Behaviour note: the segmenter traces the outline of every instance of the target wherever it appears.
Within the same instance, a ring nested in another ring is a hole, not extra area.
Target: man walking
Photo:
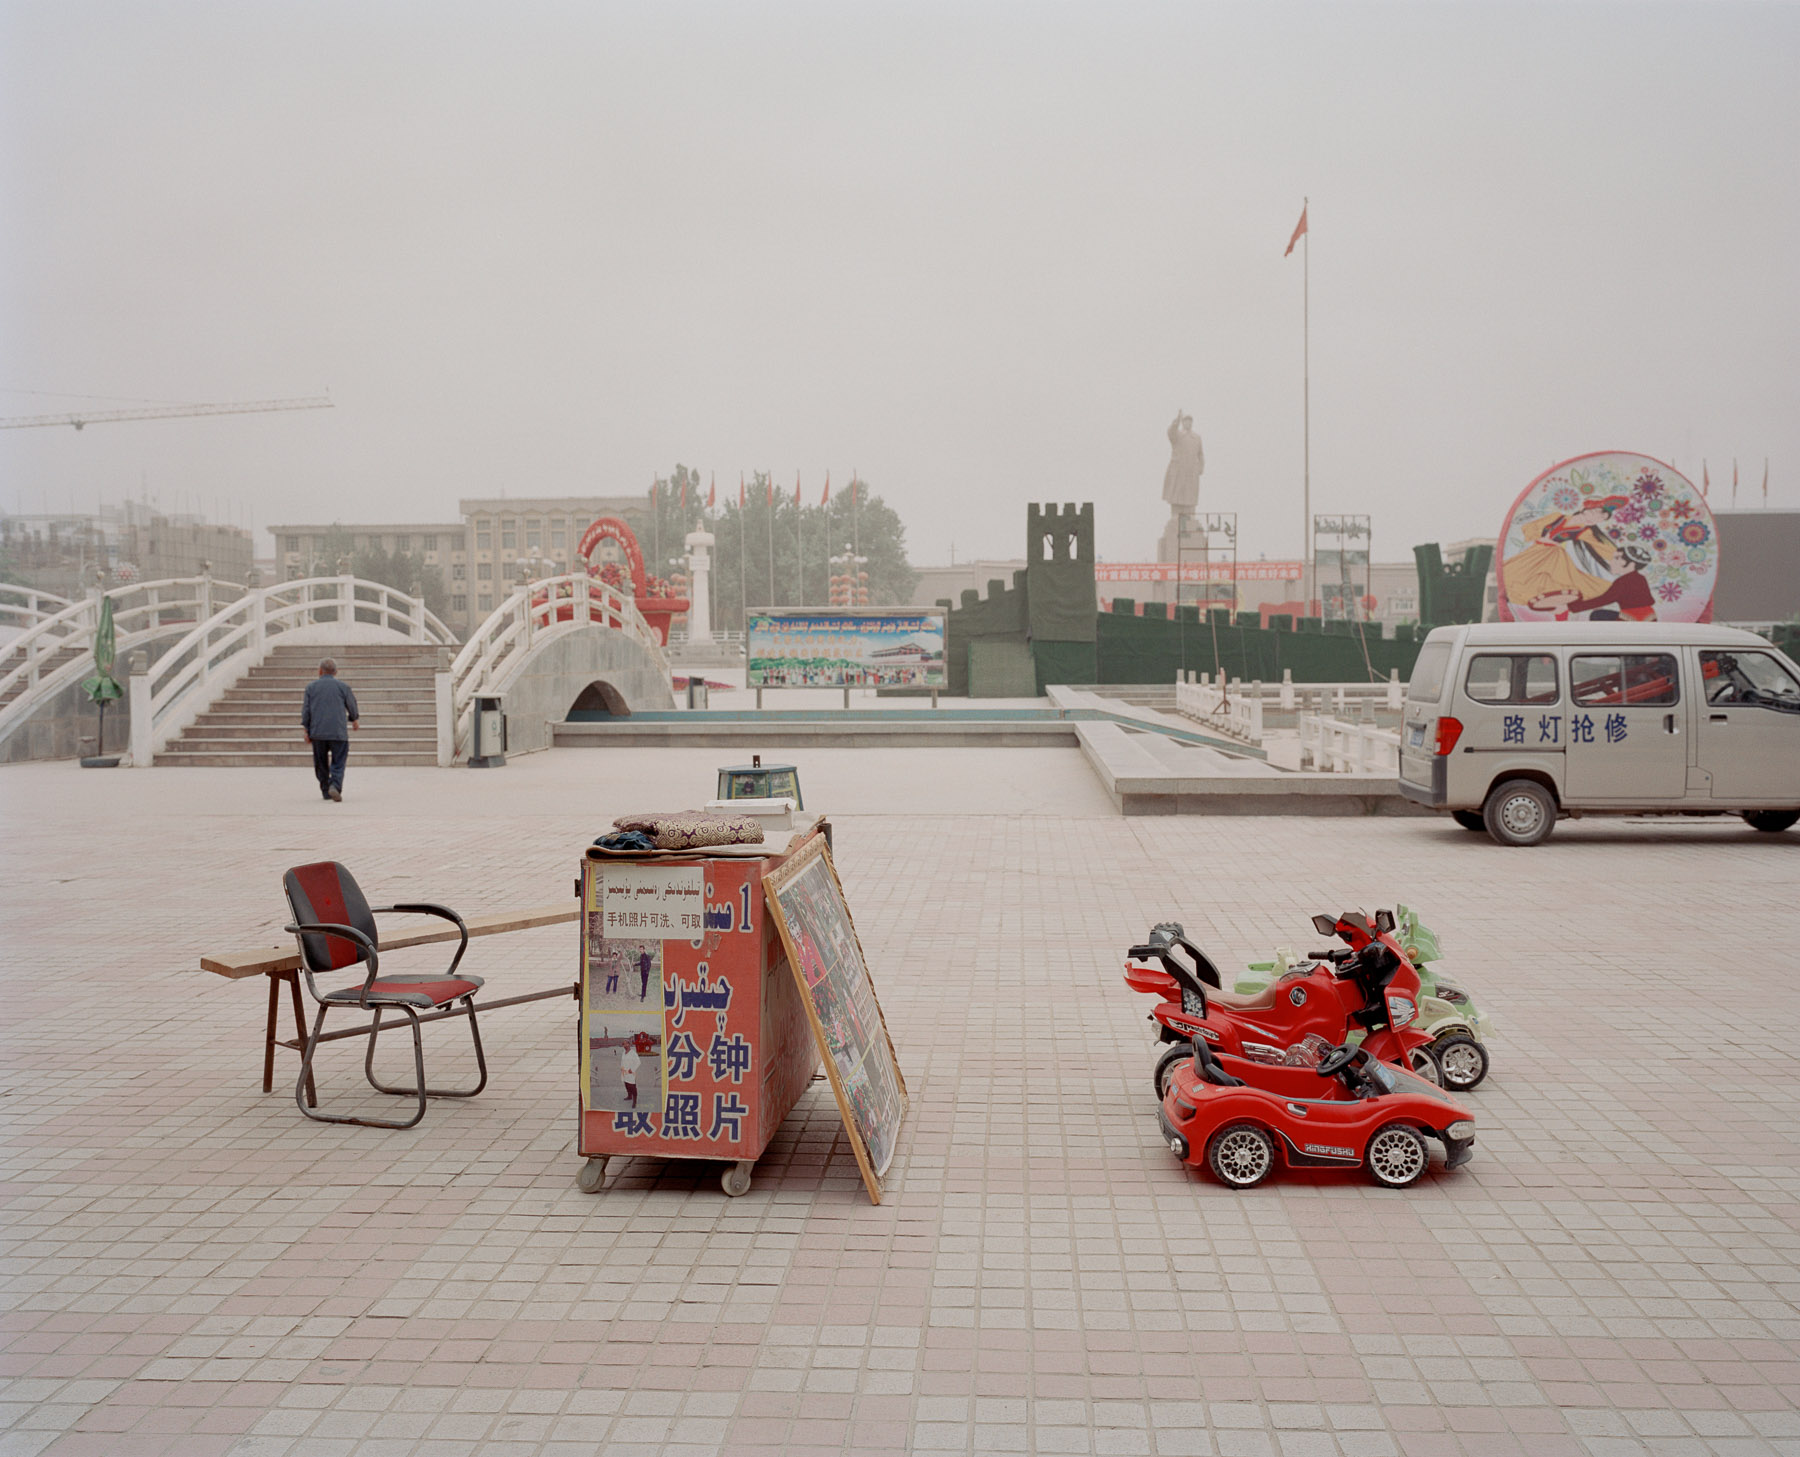
[[[621,1050],[620,1061],[621,1079],[626,1097],[632,1109],[636,1109],[638,1102],[638,1091],[637,1082],[640,1059],[637,1051],[635,1038],[627,1041]]]
[[[326,658],[319,665],[317,678],[306,688],[302,710],[302,727],[308,743],[312,746],[314,770],[323,799],[340,803],[348,750],[348,733],[358,728],[359,711],[353,691],[336,677],[337,667],[334,660]]]

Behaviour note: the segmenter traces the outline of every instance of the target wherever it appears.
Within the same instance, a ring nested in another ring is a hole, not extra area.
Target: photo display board
[[[754,1156],[762,1150],[757,1119],[762,1011],[757,983],[762,931],[756,911],[755,881],[762,863],[590,861],[584,862],[581,970],[580,1106],[583,1149],[731,1160]]]
[[[946,614],[941,608],[873,611],[792,609],[752,612],[748,619],[747,663],[749,687],[840,687],[877,686],[946,687]]]
[[[762,881],[769,910],[782,939],[871,1201],[881,1203],[881,1179],[891,1164],[906,1110],[906,1088],[825,838],[817,835]]]

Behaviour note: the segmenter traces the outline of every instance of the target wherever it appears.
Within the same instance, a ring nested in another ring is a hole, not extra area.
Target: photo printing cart
[[[581,863],[580,1068],[578,1152],[587,1158],[577,1182],[586,1193],[601,1191],[608,1160],[622,1155],[723,1161],[721,1186],[732,1197],[749,1191],[752,1167],[821,1064],[817,1044],[778,929],[766,911],[762,878],[826,829],[822,817],[760,844],[711,846],[684,852],[612,853],[590,847]]]

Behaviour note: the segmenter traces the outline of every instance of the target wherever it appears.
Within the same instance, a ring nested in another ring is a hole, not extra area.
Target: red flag
[[[1301,237],[1308,233],[1308,205],[1303,204],[1303,210],[1295,229],[1284,253],[1284,257],[1290,255]]]
[[[828,503],[830,491],[829,472],[827,471],[825,479],[824,489],[821,500],[821,506]]]
[[[746,486],[744,476],[740,471],[740,498],[739,505],[742,510],[746,505]]]
[[[1704,497],[1709,495],[1710,481],[1708,467],[1703,459],[1703,475],[1702,492]]]
[[[772,509],[775,502],[775,489],[773,485],[772,472],[768,475],[767,498],[767,505]]]
[[[709,480],[709,494],[707,502],[707,510],[712,510],[716,504],[716,473],[711,473]]]

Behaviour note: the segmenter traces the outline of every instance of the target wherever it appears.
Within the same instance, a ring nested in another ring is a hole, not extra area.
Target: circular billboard
[[[1603,620],[1710,622],[1719,543],[1711,514],[1699,489],[1675,469],[1648,456],[1627,452],[1599,452],[1563,461],[1532,481],[1513,503],[1502,529],[1497,551],[1498,613],[1502,621]]]

